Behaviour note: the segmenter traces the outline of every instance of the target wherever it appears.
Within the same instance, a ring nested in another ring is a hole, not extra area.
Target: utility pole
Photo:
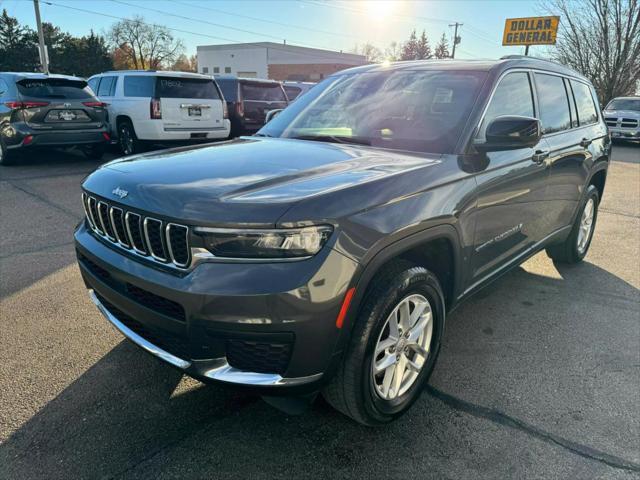
[[[449,24],[449,27],[455,27],[453,44],[451,58],[455,58],[455,52],[456,46],[459,42],[460,44],[461,39],[458,35],[458,27],[460,27],[464,25],[461,23],[456,22],[453,24]]]
[[[44,42],[44,38],[40,15],[39,4],[39,0],[33,0],[35,12],[37,28],[38,32],[39,46],[40,59],[43,73],[49,74],[48,62],[48,58],[46,46]]]

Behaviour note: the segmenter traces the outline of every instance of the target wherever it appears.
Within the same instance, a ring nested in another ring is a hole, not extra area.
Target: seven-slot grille
[[[146,217],[110,204],[87,194],[83,192],[82,199],[86,217],[91,229],[105,239],[116,245],[144,256],[150,256],[157,261],[164,263],[171,263],[182,268],[188,267],[190,262],[189,233],[188,227],[173,223],[168,223],[152,217]]]

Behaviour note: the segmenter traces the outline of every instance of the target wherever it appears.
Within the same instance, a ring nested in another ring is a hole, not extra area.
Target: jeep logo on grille
[[[125,190],[120,188],[121,187],[115,187],[117,188],[113,189],[111,193],[117,196],[121,199],[125,198],[128,194],[129,192]]]

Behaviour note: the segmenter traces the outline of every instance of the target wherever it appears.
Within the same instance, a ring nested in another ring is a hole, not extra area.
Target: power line
[[[223,14],[265,23],[312,32],[355,39],[359,41],[363,41],[362,39],[346,33],[342,33],[323,30],[310,27],[305,27],[298,25],[291,24],[263,18],[254,17],[242,14],[234,13],[214,8],[191,4],[191,3],[182,2],[175,0],[165,0],[174,4],[178,3],[183,5]]]
[[[141,24],[156,27],[160,27],[165,28],[171,31],[220,40],[237,44],[247,43],[238,40],[191,31],[143,21],[139,20],[135,20]],[[44,4],[101,16],[118,20],[128,21],[132,21],[130,18],[122,17],[77,7],[60,4],[45,0],[39,0]],[[333,51],[322,51],[323,49],[320,51],[313,52],[313,56],[334,59],[335,56]],[[271,44],[267,48],[283,51],[289,51],[285,47],[281,47],[276,44]]]

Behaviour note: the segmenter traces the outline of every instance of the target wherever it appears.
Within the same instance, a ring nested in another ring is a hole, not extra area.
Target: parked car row
[[[89,157],[100,158],[111,141],[116,141],[124,155],[139,153],[152,144],[169,144],[173,142],[200,142],[253,134],[263,127],[268,111],[284,109],[288,104],[311,88],[311,83],[238,78],[234,76],[213,77],[194,73],[162,71],[108,71],[85,79],[71,76],[34,73],[0,73],[0,164],[9,164],[16,158],[17,151],[27,148],[61,146],[79,146]]]

